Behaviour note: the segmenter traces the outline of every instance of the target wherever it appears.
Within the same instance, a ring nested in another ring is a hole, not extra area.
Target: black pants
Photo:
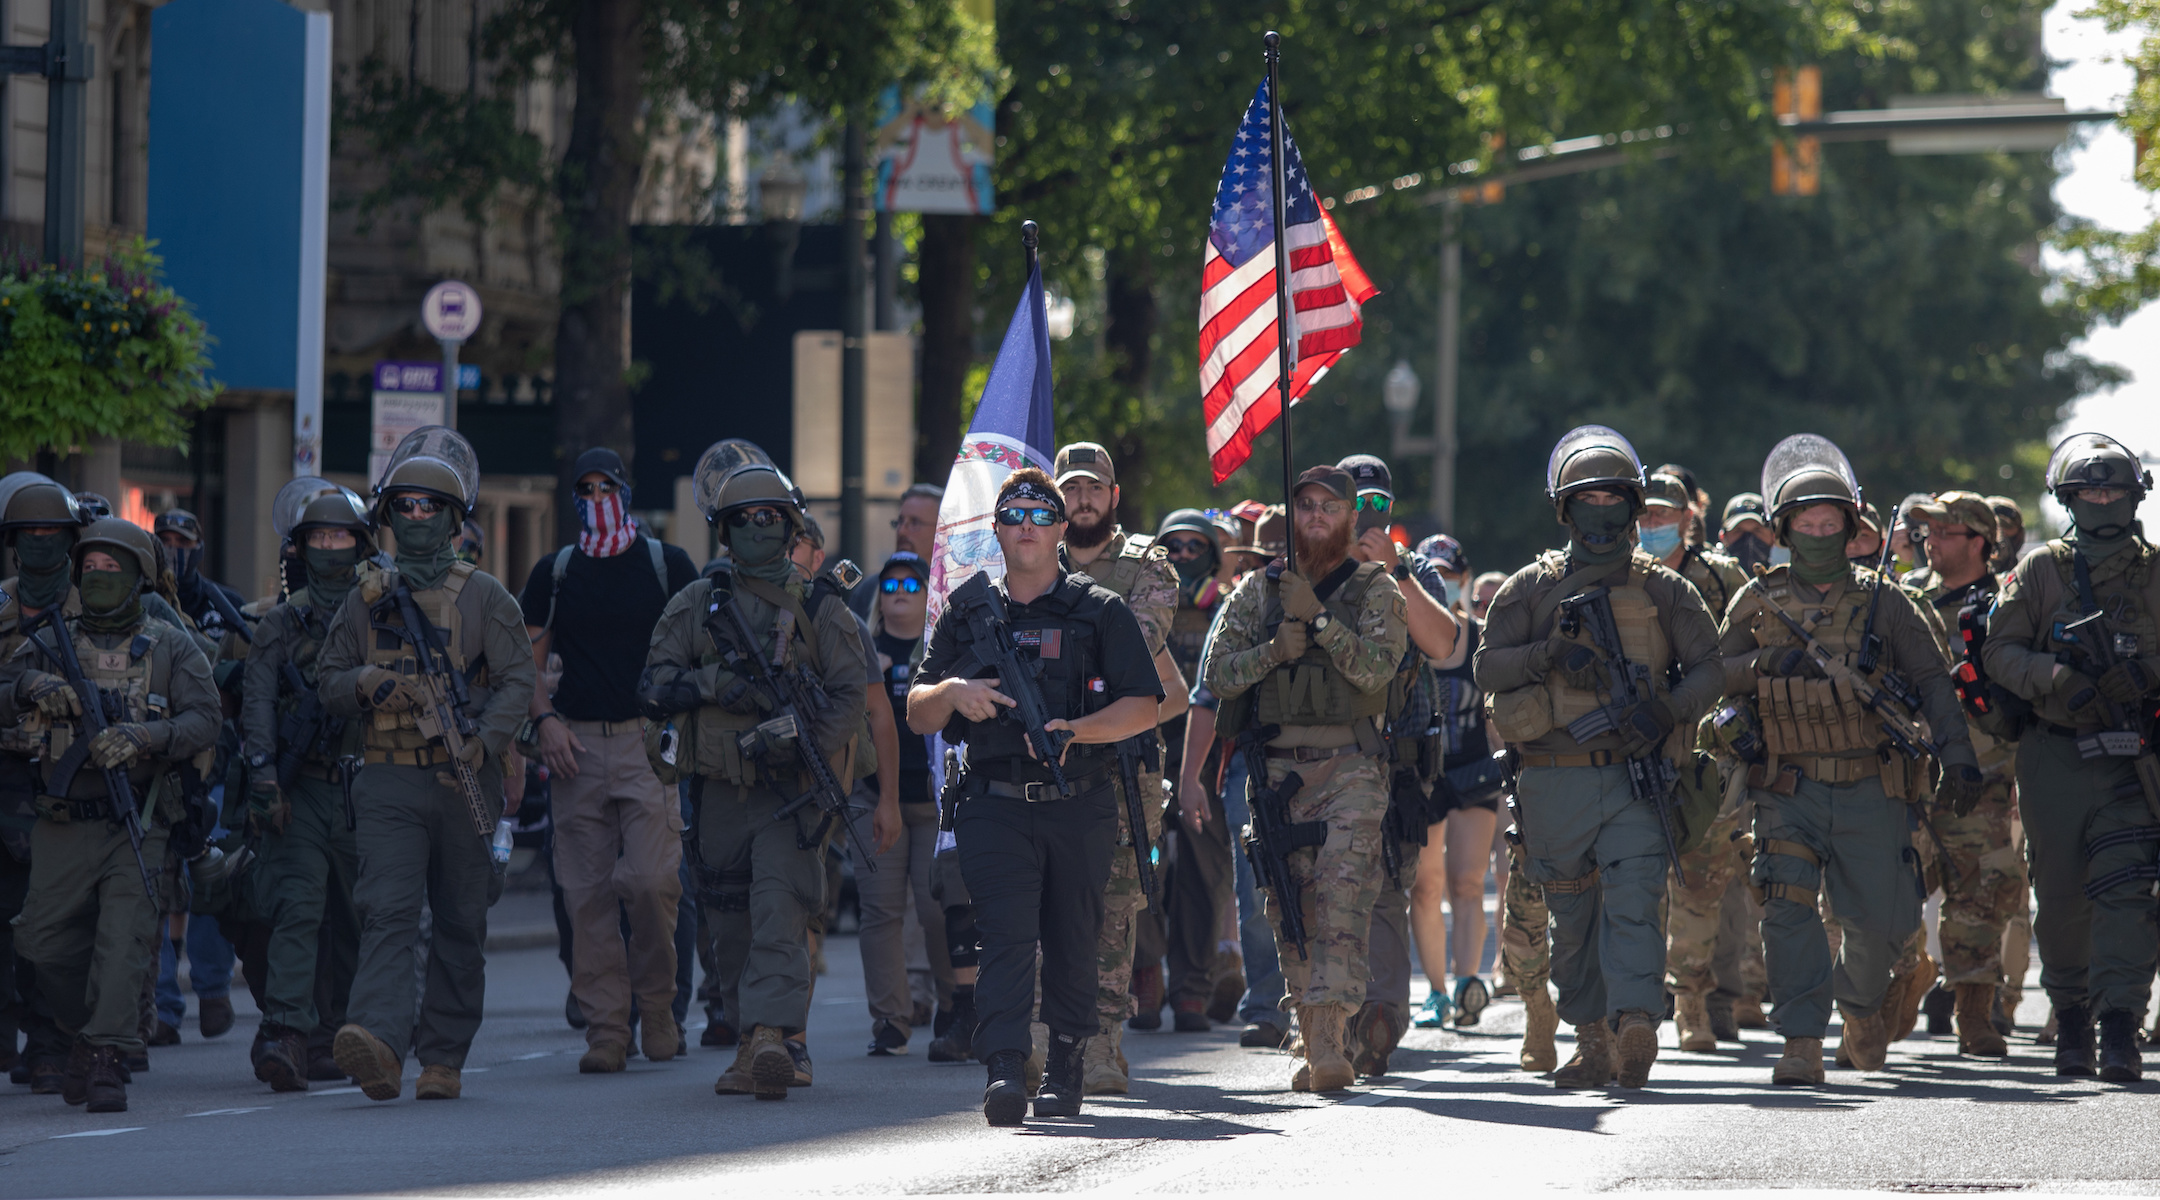
[[[1163,925],[1166,936],[1166,997],[1174,1009],[1181,1002],[1207,1004],[1213,994],[1215,961],[1221,941],[1218,913],[1234,902],[1232,853],[1225,831],[1225,818],[1220,802],[1210,798],[1210,827],[1196,836],[1180,822],[1176,831],[1174,861],[1169,876]]]
[[[974,905],[982,950],[975,1003],[979,1023],[973,1050],[980,1061],[1002,1050],[1029,1051],[1037,944],[1041,946],[1041,1019],[1053,1032],[1084,1038],[1097,1032],[1096,996],[1098,969],[1096,950],[1115,840],[1114,790],[1106,785],[1071,799],[1037,803],[991,797],[967,799],[956,815],[955,834],[962,873]]]

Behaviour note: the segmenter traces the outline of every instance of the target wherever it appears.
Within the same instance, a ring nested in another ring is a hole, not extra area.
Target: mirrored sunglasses
[[[1049,527],[1058,523],[1059,517],[1054,510],[1046,508],[1027,508],[1013,506],[998,509],[995,515],[999,524],[1011,527],[1016,527],[1024,523],[1031,523],[1038,527]]]
[[[761,528],[786,521],[785,515],[778,509],[766,507],[759,507],[731,512],[726,517],[727,524],[733,528],[740,529],[753,524]]]
[[[389,505],[393,512],[402,515],[432,516],[444,510],[447,503],[437,497],[421,496],[399,496],[391,499]]]
[[[879,584],[880,591],[888,595],[903,591],[911,595],[921,592],[924,584],[914,576],[883,578]]]

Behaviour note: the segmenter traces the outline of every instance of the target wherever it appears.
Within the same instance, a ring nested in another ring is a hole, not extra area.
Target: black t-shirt
[[[654,570],[647,538],[642,537],[621,554],[599,559],[573,549],[557,598],[554,580],[554,552],[538,560],[519,600],[527,625],[537,627],[548,621],[551,600],[555,599],[552,650],[562,656],[564,670],[554,701],[555,710],[569,719],[625,721],[637,718],[636,683],[646,661],[651,634],[668,600],[698,576],[686,552],[672,545],[663,546],[668,582],[664,593]]]

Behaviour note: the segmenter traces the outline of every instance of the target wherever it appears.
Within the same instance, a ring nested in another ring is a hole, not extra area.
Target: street
[[[1941,1190],[2160,1191],[2153,1084],[2130,1089],[2053,1078],[2031,1034],[2045,1015],[2044,998],[2029,989],[2011,1059],[2001,1065],[1957,1059],[1953,1040],[1916,1037],[1892,1047],[1890,1072],[1869,1077],[1833,1069],[1826,1089],[1773,1091],[1765,1083],[1777,1043],[1769,1031],[1749,1031],[1745,1048],[1679,1055],[1670,1023],[1651,1088],[1639,1093],[1562,1093],[1514,1066],[1521,1005],[1499,1000],[1473,1031],[1411,1031],[1387,1081],[1329,1100],[1282,1091],[1286,1056],[1237,1047],[1234,1027],[1200,1034],[1127,1033],[1136,1082],[1132,1096],[1089,1100],[1083,1117],[993,1131],[977,1112],[982,1068],[926,1063],[922,1030],[907,1057],[869,1059],[855,938],[838,935],[829,946],[810,1025],[817,1084],[777,1104],[712,1094],[711,1082],[733,1052],[694,1046],[702,1015],[693,1009],[690,1056],[659,1066],[634,1057],[623,1075],[582,1077],[574,1069],[584,1041],[561,1018],[565,978],[551,946],[491,952],[487,1022],[472,1052],[460,1101],[422,1104],[410,1096],[377,1105],[346,1085],[279,1097],[251,1079],[245,1060],[255,1014],[238,989],[239,1024],[214,1043],[198,1038],[192,1002],[182,1046],[153,1051],[153,1070],[130,1087],[130,1112],[95,1117],[19,1087],[0,1092],[0,1194],[15,1200],[49,1196],[460,1193],[483,1195],[596,1193],[933,1192],[1318,1190],[1344,1180],[1456,1189],[1660,1190],[1747,1187],[1937,1191]]]

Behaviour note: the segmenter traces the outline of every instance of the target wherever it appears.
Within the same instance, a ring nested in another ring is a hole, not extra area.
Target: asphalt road
[[[1127,1034],[1136,1080],[1132,1096],[1090,1102],[1082,1117],[993,1131],[979,1117],[980,1067],[931,1065],[920,1054],[875,1060],[862,1054],[868,1031],[853,937],[835,937],[812,1012],[817,1085],[776,1103],[713,1095],[710,1084],[732,1051],[697,1049],[666,1065],[637,1060],[620,1076],[580,1077],[574,1066],[583,1042],[561,1019],[565,976],[548,948],[491,953],[487,1018],[455,1102],[370,1102],[348,1086],[278,1097],[252,1079],[245,1059],[254,1013],[216,1042],[199,1039],[191,1013],[182,1046],[157,1051],[125,1114],[93,1116],[22,1088],[0,1088],[0,1197],[363,1193],[756,1195],[765,1192],[1192,1191],[1404,1186],[1417,1192],[1772,1188],[1917,1191],[2160,1192],[2160,1084],[2129,1089],[2053,1079],[2030,1036],[2045,1007],[2031,992],[2009,1062],[1960,1061],[1951,1042],[1916,1037],[1892,1048],[1891,1069],[1875,1076],[1833,1070],[1826,1089],[1771,1091],[1766,1081],[1777,1043],[1767,1031],[1711,1055],[1667,1051],[1646,1091],[1563,1094],[1513,1064],[1521,1006],[1501,1000],[1474,1031],[1412,1031],[1389,1079],[1327,1100],[1284,1092],[1288,1058],[1235,1046],[1235,1032]]]

